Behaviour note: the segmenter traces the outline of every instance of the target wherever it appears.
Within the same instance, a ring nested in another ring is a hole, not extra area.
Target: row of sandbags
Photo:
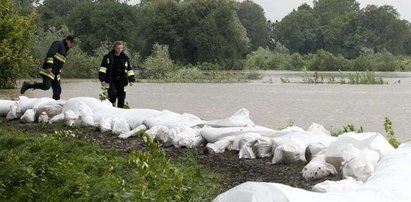
[[[104,132],[110,131],[122,138],[127,138],[136,134],[141,130],[145,130],[148,135],[164,146],[187,147],[197,147],[204,144],[212,152],[221,153],[227,150],[235,150],[239,152],[239,158],[259,158],[272,157],[272,164],[285,163],[291,163],[299,161],[309,162],[302,172],[303,177],[309,180],[316,180],[341,171],[342,175],[347,178],[352,177],[355,181],[364,182],[373,174],[376,164],[383,155],[393,149],[381,135],[376,133],[366,133],[362,134],[350,133],[344,134],[337,138],[331,136],[329,131],[319,124],[312,124],[307,130],[294,126],[279,130],[275,130],[257,125],[250,119],[248,110],[241,109],[229,117],[210,121],[205,121],[192,114],[181,114],[165,110],[161,111],[149,109],[121,109],[113,107],[108,101],[101,101],[95,98],[83,97],[72,98],[66,101],[58,101],[48,98],[34,98],[20,97],[19,101],[12,101],[0,100],[0,113],[10,119],[20,118],[22,122],[32,122],[36,120],[40,122],[53,122],[64,121],[66,125],[95,126]]]
[[[221,194],[214,199],[213,202],[230,202],[234,201],[239,202],[323,202],[362,202],[366,201],[381,202],[409,202],[411,199],[411,194],[410,190],[411,184],[411,142],[401,144],[398,148],[385,153],[378,162],[375,168],[375,173],[363,182],[357,181],[352,178],[349,178],[334,182],[332,181],[326,181],[317,185],[312,189],[323,193],[313,192],[276,183],[247,182],[237,186]],[[361,140],[365,140],[371,137],[378,138],[370,134],[365,138]],[[361,144],[365,142],[360,141],[355,144]],[[349,139],[351,135],[345,138],[345,141]],[[368,145],[373,147],[376,145]]]

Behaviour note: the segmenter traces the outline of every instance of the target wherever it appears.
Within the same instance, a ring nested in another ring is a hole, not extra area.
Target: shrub
[[[173,60],[170,58],[169,53],[168,46],[166,45],[161,45],[157,43],[153,45],[152,54],[148,57],[146,59],[141,65],[141,74],[142,78],[149,79],[165,79],[169,73],[175,71],[175,66]]]
[[[29,68],[35,64],[35,60],[28,54],[28,49],[34,37],[35,24],[34,23],[35,15],[33,14],[26,16],[22,16],[18,15],[11,1],[7,0],[0,0],[0,72],[0,89],[5,88],[15,88],[17,79],[27,76]]]

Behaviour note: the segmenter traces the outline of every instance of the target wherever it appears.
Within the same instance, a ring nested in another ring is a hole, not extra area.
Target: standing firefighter
[[[48,90],[51,85],[53,92],[53,99],[58,100],[60,99],[61,90],[60,79],[60,74],[64,64],[66,60],[68,50],[74,45],[74,38],[71,36],[67,36],[63,41],[57,41],[53,42],[47,54],[47,56],[42,67],[41,68],[39,74],[43,77],[43,82],[39,82],[31,83],[24,81],[20,91],[22,95],[27,90],[31,88],[36,89]]]
[[[130,63],[129,57],[123,52],[123,43],[119,41],[115,41],[113,48],[108,54],[104,56],[102,61],[101,66],[99,73],[99,80],[101,81],[101,85],[106,88],[108,87],[108,95],[110,101],[115,107],[116,99],[118,100],[117,107],[124,108],[126,93],[124,87],[128,85],[132,86],[135,81],[134,72],[132,67]]]

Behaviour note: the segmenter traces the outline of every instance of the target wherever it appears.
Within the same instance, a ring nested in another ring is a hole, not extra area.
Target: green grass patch
[[[78,140],[73,131],[59,131],[54,134],[48,134],[34,135],[11,129],[0,129],[0,200],[9,201],[71,201],[75,200],[86,201],[117,201],[121,200],[144,201],[210,201],[220,191],[219,184],[220,177],[207,171],[195,162],[194,158],[177,165],[169,162],[164,153],[158,146],[159,145],[143,135],[146,146],[150,152],[134,152],[127,156],[120,156],[117,151],[104,149],[102,145]]]

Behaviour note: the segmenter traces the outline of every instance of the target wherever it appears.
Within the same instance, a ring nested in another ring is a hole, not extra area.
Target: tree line
[[[167,54],[155,54],[170,58],[176,70],[175,65],[186,68],[211,69],[291,69],[299,70],[303,68],[311,70],[315,69],[334,70],[336,66],[317,67],[312,61],[314,56],[335,58],[351,61],[364,56],[364,51],[368,54],[382,54],[393,58],[406,66],[394,70],[407,70],[410,60],[407,56],[411,55],[411,26],[408,21],[400,19],[397,10],[391,6],[379,6],[371,5],[361,9],[355,0],[315,0],[312,7],[307,4],[303,4],[291,12],[280,21],[272,22],[266,19],[263,8],[252,1],[216,0],[145,0],[134,6],[118,0],[2,0],[0,26],[8,24],[12,29],[3,29],[1,34],[5,37],[0,43],[6,43],[12,39],[4,39],[9,37],[18,37],[23,46],[14,48],[14,55],[23,55],[34,60],[18,65],[22,70],[24,66],[34,66],[42,62],[45,52],[53,40],[57,40],[67,34],[72,34],[77,37],[78,44],[70,53],[71,59],[67,65],[74,68],[66,68],[70,77],[93,77],[101,56],[110,49],[110,43],[118,39],[126,42],[127,51],[134,57],[135,64],[151,68],[143,62],[159,48],[153,48],[156,44],[165,47]],[[2,69],[9,68],[11,63],[0,58]],[[366,67],[355,67],[347,62],[345,70],[368,68]],[[21,76],[23,72],[34,73],[33,67],[15,74]],[[298,65],[288,57],[294,57],[302,59]],[[279,49],[287,50],[288,58],[280,54]],[[15,22],[16,18],[27,23],[23,25]],[[18,18],[4,17],[6,12]],[[18,36],[12,32],[20,33],[24,30],[25,35]],[[264,53],[270,56],[264,58]],[[260,67],[258,63],[265,63]]]

